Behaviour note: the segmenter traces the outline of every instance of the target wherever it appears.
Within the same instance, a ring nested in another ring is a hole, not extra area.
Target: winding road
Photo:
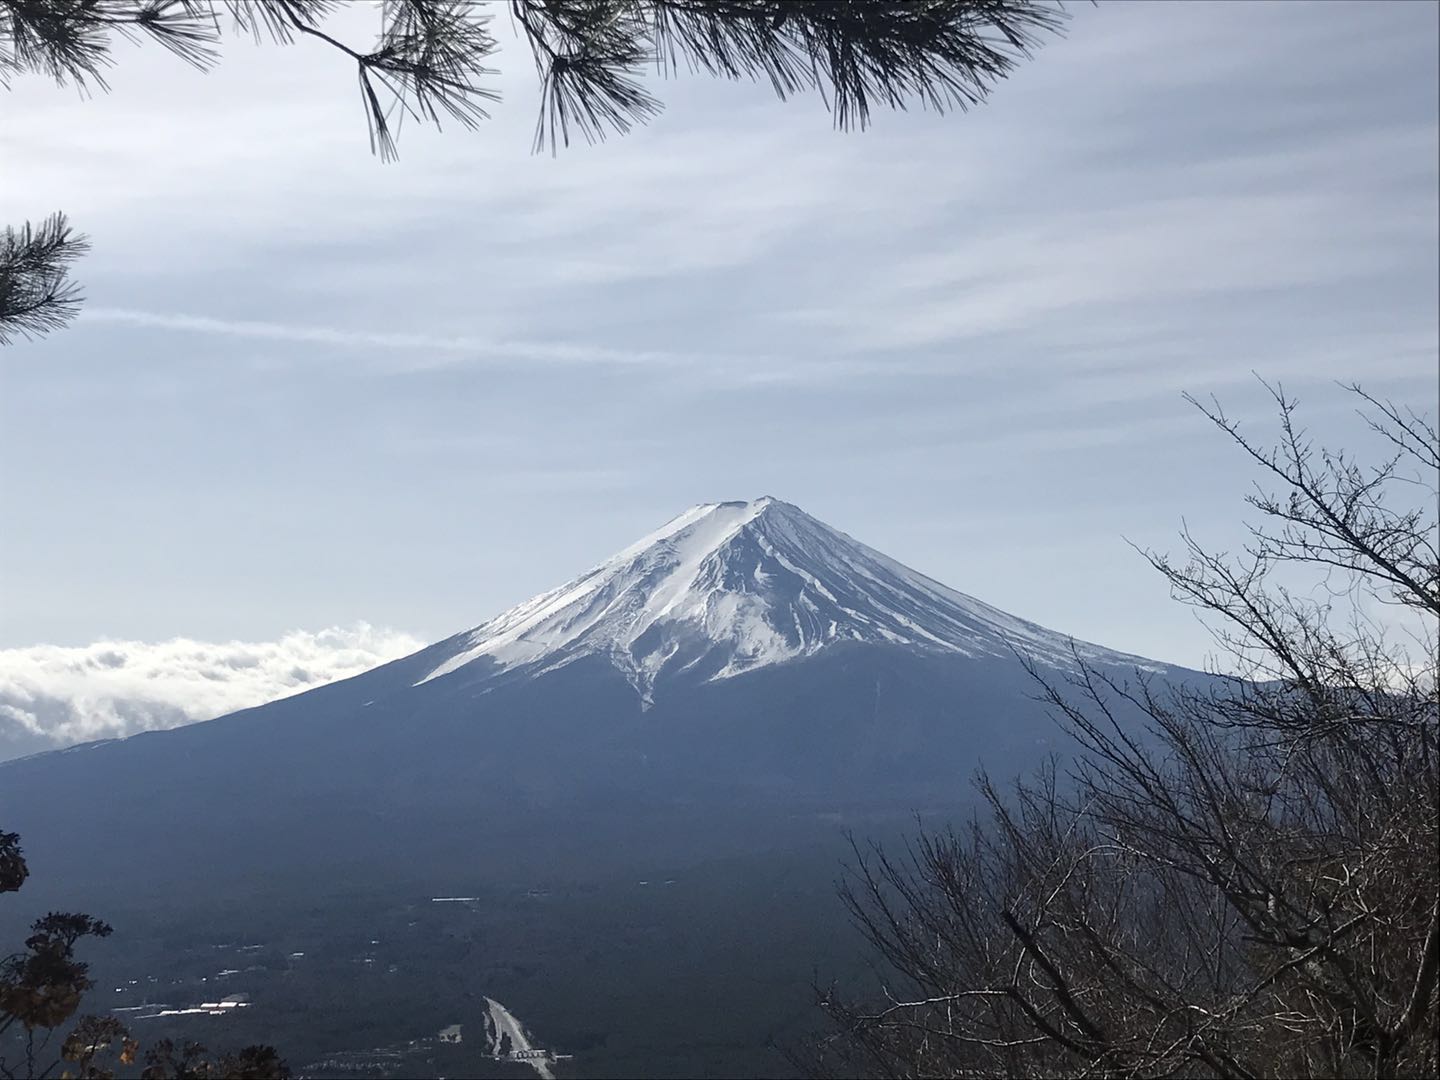
[[[488,1006],[495,1033],[490,1052],[498,1056],[502,1032],[509,1035],[513,1052],[518,1055],[535,1051],[518,1020],[502,1004],[486,996],[485,1000]],[[514,1060],[521,1060],[532,1066],[537,1072],[541,1080],[556,1080],[545,1057],[516,1056]]]

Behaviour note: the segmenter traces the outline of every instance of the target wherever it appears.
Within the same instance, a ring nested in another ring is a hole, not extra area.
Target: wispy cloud
[[[208,316],[95,306],[81,311],[81,321],[282,342],[399,351],[445,357],[427,366],[472,362],[503,364],[610,365],[670,365],[693,362],[695,358],[655,351],[614,349],[595,346],[525,341],[475,335],[439,335],[248,320],[223,319]],[[412,367],[425,361],[411,361]]]

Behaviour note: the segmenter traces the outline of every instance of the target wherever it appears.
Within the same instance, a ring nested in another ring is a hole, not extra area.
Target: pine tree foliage
[[[34,74],[85,90],[106,89],[116,41],[152,42],[201,70],[218,63],[226,37],[238,35],[283,45],[303,40],[322,43],[353,61],[372,148],[383,160],[395,157],[398,135],[405,122],[476,129],[499,99],[491,64],[501,47],[491,25],[505,17],[529,46],[543,93],[533,144],[537,150],[624,133],[662,108],[645,77],[689,73],[766,83],[782,98],[813,89],[823,94],[838,128],[866,127],[876,106],[902,109],[914,104],[944,112],[976,105],[1046,38],[1062,30],[1065,16],[1059,5],[1038,0],[502,0],[386,0],[375,6],[379,26],[372,42],[345,41],[333,27],[342,0],[0,0],[0,86]],[[0,272],[0,344],[54,330],[73,316],[81,297],[67,279],[68,264],[85,246],[57,214],[38,227],[7,230]]]
[[[1440,1074],[1440,711],[1436,693],[1440,582],[1437,524],[1440,441],[1428,420],[1352,389],[1392,453],[1373,466],[1314,446],[1297,424],[1294,401],[1277,391],[1281,437],[1274,449],[1258,445],[1216,406],[1203,410],[1271,479],[1248,500],[1260,515],[1243,553],[1213,554],[1187,534],[1185,559],[1149,556],[1179,599],[1212,617],[1230,664],[1208,684],[1163,690],[1141,678],[1123,683],[1076,656],[1073,682],[1043,685],[1043,694],[1081,749],[1075,765],[1051,767],[1010,791],[981,779],[985,809],[968,828],[921,836],[904,854],[860,849],[843,897],[888,972],[883,1003],[871,1006],[828,989],[820,1000],[835,1028],[811,1061],[819,1075],[1087,1077],[1425,1077]]]
[[[6,228],[0,235],[0,346],[19,338],[37,338],[66,324],[78,309],[82,298],[79,287],[69,277],[70,265],[88,250],[88,241],[73,231],[64,215],[58,213],[44,219],[37,227],[27,223],[17,228]]]

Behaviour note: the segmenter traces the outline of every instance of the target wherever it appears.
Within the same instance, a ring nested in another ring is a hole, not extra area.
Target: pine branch
[[[781,99],[807,89],[821,92],[839,128],[866,127],[876,104],[902,109],[913,103],[940,111],[977,105],[1047,34],[1061,31],[1064,10],[1039,0],[509,0],[511,15],[532,50],[542,88],[534,149],[625,133],[658,114],[662,106],[642,80],[653,70],[666,77],[685,69],[715,76],[768,82]],[[373,153],[393,160],[399,131],[406,119],[438,127],[447,120],[475,129],[500,95],[485,83],[495,72],[486,64],[497,48],[484,5],[472,0],[383,0],[378,41],[368,51],[342,41],[323,27],[342,0],[0,0],[0,87],[17,74],[41,74],[63,85],[103,89],[116,38],[154,42],[198,70],[214,66],[227,31],[286,45],[304,36],[339,51],[354,62]],[[67,323],[80,303],[79,289],[67,280],[68,265],[86,246],[58,215],[36,229],[6,230],[0,284],[0,343],[38,336]]]
[[[57,213],[47,217],[37,228],[27,222],[18,229],[7,227],[0,236],[0,345],[9,344],[18,338],[34,339],[66,325],[78,310],[82,297],[79,286],[69,279],[70,264],[89,250],[88,239],[72,230],[64,214]]]
[[[867,127],[875,104],[902,109],[913,103],[942,112],[974,106],[1049,34],[1061,32],[1066,15],[1058,6],[1028,0],[676,0],[511,0],[512,15],[530,43],[542,84],[542,103],[535,148],[569,143],[572,130],[592,142],[612,131],[622,134],[659,112],[659,104],[638,81],[649,67],[667,76],[684,69],[730,79],[768,82],[780,99],[811,88],[822,92],[839,128]]]

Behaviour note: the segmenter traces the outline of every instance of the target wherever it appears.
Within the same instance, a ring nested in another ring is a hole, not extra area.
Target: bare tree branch
[[[1242,672],[1169,683],[1091,664],[1076,650],[1067,680],[1029,664],[1058,720],[1080,749],[1064,775],[1052,764],[1006,793],[980,778],[985,810],[962,832],[923,835],[898,860],[876,850],[861,859],[841,892],[857,925],[907,995],[887,1010],[866,1010],[831,991],[819,1001],[835,1028],[816,1048],[815,1072],[825,1075],[1084,1077],[1434,1076],[1440,1069],[1440,865],[1440,704],[1436,698],[1435,507],[1425,474],[1440,457],[1431,423],[1357,391],[1393,457],[1365,470],[1344,455],[1314,449],[1293,421],[1294,403],[1278,391],[1282,438],[1276,451],[1259,450],[1215,407],[1203,410],[1284,488],[1251,501],[1263,516],[1240,560],[1207,551],[1187,530],[1185,563],[1149,554],[1181,599],[1223,620],[1217,636]],[[1358,607],[1381,595],[1400,600],[1423,624],[1416,653],[1394,645],[1365,617],[1340,620],[1333,601],[1309,601],[1276,584],[1276,571],[1338,566],[1353,575],[1343,598]]]

